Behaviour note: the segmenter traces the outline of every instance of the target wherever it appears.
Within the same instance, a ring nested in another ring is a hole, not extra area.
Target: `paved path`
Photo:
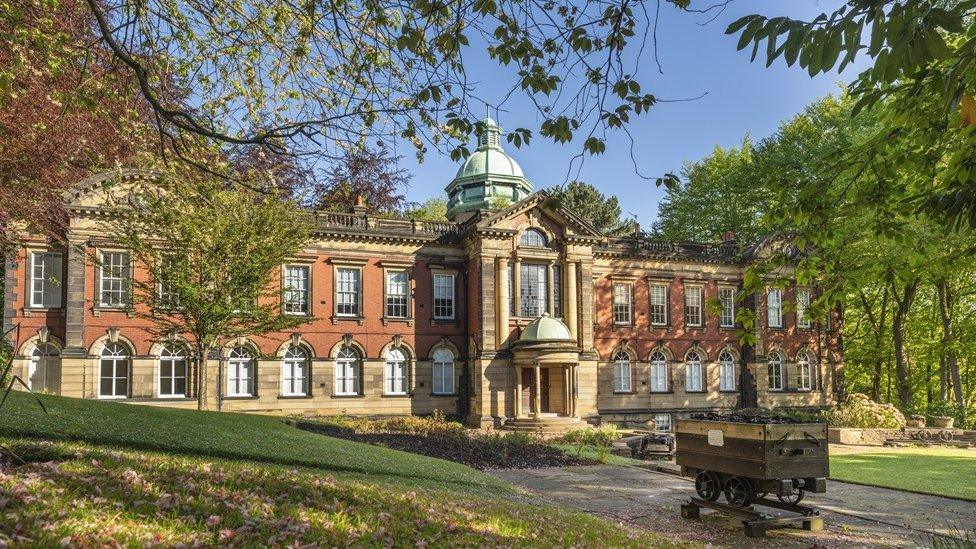
[[[820,510],[826,524],[824,532],[808,532],[793,528],[769,531],[767,541],[745,538],[740,524],[725,515],[704,510],[700,520],[680,519],[679,504],[687,501],[694,490],[691,481],[670,474],[631,467],[607,466],[522,470],[505,470],[492,472],[495,476],[524,487],[543,496],[545,500],[575,508],[629,525],[649,528],[678,541],[698,541],[725,546],[748,547],[791,546],[802,547],[907,546],[930,545],[931,533],[946,532],[953,526],[958,527],[976,522],[976,503],[830,481],[827,494],[811,494],[803,501]]]

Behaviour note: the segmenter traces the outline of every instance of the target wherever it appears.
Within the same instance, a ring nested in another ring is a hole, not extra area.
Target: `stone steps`
[[[543,417],[537,418],[521,418],[514,420],[510,420],[501,427],[501,430],[516,432],[533,433],[540,433],[546,435],[560,435],[572,430],[589,427],[589,424],[578,418],[554,416]]]

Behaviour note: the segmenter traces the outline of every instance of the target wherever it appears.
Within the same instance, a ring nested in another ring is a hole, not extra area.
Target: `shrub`
[[[825,415],[830,425],[838,427],[865,428],[881,428],[896,429],[906,425],[906,418],[894,405],[877,403],[871,400],[867,395],[859,393],[851,393],[846,402],[827,411]]]
[[[560,442],[576,446],[578,457],[582,455],[583,449],[587,446],[595,447],[601,461],[606,461],[613,442],[620,437],[617,425],[609,424],[596,428],[585,428],[570,430],[557,440]]]

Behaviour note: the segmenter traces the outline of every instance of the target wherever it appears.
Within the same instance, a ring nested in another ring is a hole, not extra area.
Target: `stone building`
[[[426,414],[438,410],[463,416],[473,426],[566,426],[580,421],[655,422],[667,429],[674,414],[749,406],[810,408],[831,405],[841,385],[843,367],[837,311],[823,322],[804,314],[816,288],[792,286],[737,300],[745,268],[778,244],[773,239],[747,247],[730,236],[716,244],[657,241],[641,236],[605,236],[578,215],[556,204],[545,190],[536,192],[516,162],[500,147],[500,128],[486,119],[476,148],[447,187],[450,223],[376,218],[357,211],[346,213],[316,212],[312,243],[282,267],[280,281],[284,311],[310,319],[293,331],[232,339],[209,362],[206,401],[209,409],[275,413]],[[155,340],[148,329],[151,321],[133,312],[128,278],[141,272],[104,228],[133,185],[147,184],[138,172],[99,175],[81,182],[66,198],[71,218],[65,246],[26,234],[7,264],[3,322],[15,352],[15,368],[35,389],[73,397],[109,399],[173,407],[197,407],[196,379],[179,339]],[[758,317],[755,346],[739,346],[736,307],[751,307]],[[504,210],[489,209],[498,196],[512,201]],[[720,313],[708,303],[722,303]]]

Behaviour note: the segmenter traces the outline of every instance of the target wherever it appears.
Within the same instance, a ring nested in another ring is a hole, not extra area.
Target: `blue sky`
[[[728,24],[742,16],[757,13],[769,16],[786,15],[809,20],[844,3],[838,0],[734,0],[715,21],[702,26],[711,16],[681,12],[663,3],[658,31],[659,55],[664,73],[659,75],[651,57],[646,57],[637,76],[646,90],[665,100],[705,96],[694,101],[657,104],[650,113],[631,121],[640,173],[657,175],[672,171],[678,174],[684,162],[701,158],[717,146],[738,145],[747,133],[757,140],[773,133],[781,120],[801,111],[806,104],[838,89],[838,83],[850,81],[867,63],[862,57],[842,74],[834,72],[813,78],[796,66],[789,68],[780,60],[768,69],[762,62],[749,63],[749,51],[736,51],[736,38],[723,33]],[[578,178],[620,198],[625,215],[634,214],[642,225],[649,227],[655,218],[663,191],[637,175],[630,157],[629,142],[624,135],[610,137],[605,154],[587,157]],[[537,189],[564,183],[570,161],[580,151],[581,141],[560,145],[536,138],[528,148],[507,147]],[[457,163],[432,151],[421,165],[416,162],[409,147],[401,147],[402,165],[414,174],[407,200],[418,203],[432,196],[440,196],[456,172]],[[490,98],[499,98],[515,79],[487,58],[479,58],[466,51],[469,78],[484,74],[478,92]],[[518,96],[509,100],[497,118],[503,129],[523,126],[538,130],[537,112]],[[708,0],[696,0],[693,5],[705,6]]]

